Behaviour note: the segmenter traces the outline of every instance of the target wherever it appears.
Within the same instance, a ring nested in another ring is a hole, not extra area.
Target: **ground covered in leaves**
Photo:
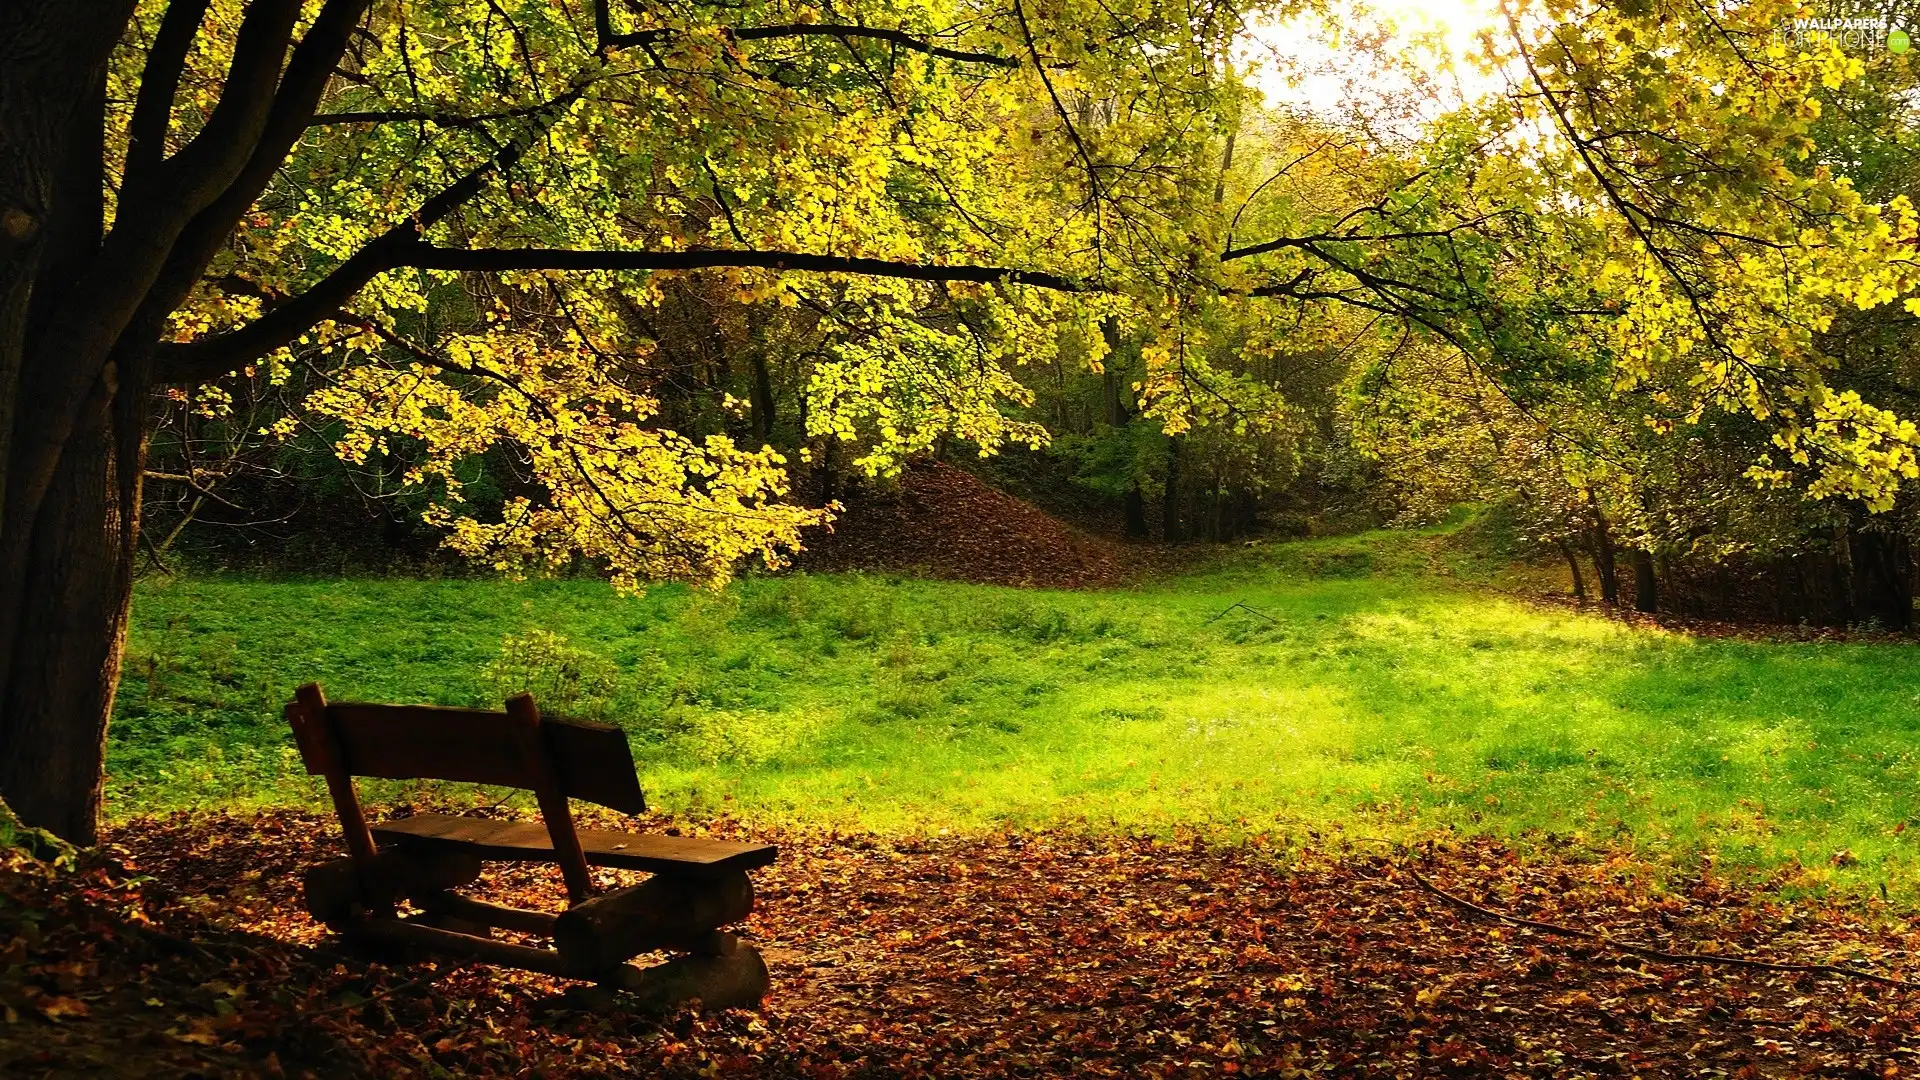
[[[337,952],[299,907],[298,870],[337,853],[327,820],[280,811],[255,817],[201,816],[126,822],[101,851],[59,871],[13,852],[0,870],[0,1076],[848,1076],[1902,1076],[1920,1071],[1919,991],[1848,978],[1639,959],[1596,943],[1487,921],[1419,887],[1416,873],[1470,903],[1670,949],[1772,960],[1850,963],[1897,977],[1919,976],[1920,914],[1875,902],[1790,901],[1761,882],[1738,887],[1710,872],[1663,879],[1628,856],[1533,845],[1524,856],[1488,840],[1441,843],[1415,850],[1310,851],[1257,841],[1221,850],[1194,841],[1042,834],[897,843],[870,836],[780,835],[781,862],[757,874],[760,904],[745,931],[766,954],[775,984],[761,1011],[654,1018],[557,1010],[550,980],[477,967],[367,965]],[[506,868],[482,880],[491,900],[552,906],[560,891],[548,871]]]
[[[986,584],[1078,589],[1115,586],[1141,577],[1166,557],[1147,545],[1131,545],[1085,532],[1028,502],[994,488],[967,471],[935,460],[907,465],[895,486],[849,495],[830,532],[809,538],[799,562],[811,570],[881,570]]]

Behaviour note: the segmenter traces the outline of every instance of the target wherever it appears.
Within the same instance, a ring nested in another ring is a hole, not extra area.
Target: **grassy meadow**
[[[1386,837],[1404,839],[1452,829],[1577,840],[1683,863],[1711,851],[1723,866],[1788,867],[1797,883],[1879,885],[1910,895],[1920,819],[1920,664],[1909,645],[1761,643],[1698,639],[1535,606],[1458,582],[1487,578],[1496,567],[1437,533],[1387,533],[1248,548],[1211,569],[1122,591],[1046,592],[854,575],[756,577],[715,596],[664,587],[634,599],[593,580],[317,580],[216,576],[145,582],[137,592],[129,656],[110,745],[109,809],[116,815],[194,806],[319,801],[322,789],[301,772],[278,710],[298,682],[320,679],[332,698],[496,706],[505,687],[527,682],[556,710],[604,718],[628,728],[650,797],[661,810],[907,833],[1039,826]]]

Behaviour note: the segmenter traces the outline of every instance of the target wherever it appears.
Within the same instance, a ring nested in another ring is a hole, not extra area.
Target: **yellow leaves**
[[[1865,72],[1865,63],[1860,58],[1847,55],[1836,45],[1829,42],[1820,59],[1820,82],[1829,89],[1837,89],[1850,81],[1859,79]]]
[[[1798,426],[1776,437],[1776,443],[1789,450],[1796,463],[1818,463],[1818,473],[1808,488],[1808,497],[1815,499],[1842,497],[1857,499],[1877,513],[1891,508],[1901,483],[1920,476],[1920,429],[1888,410],[1866,403],[1856,391],[1825,394],[1814,406],[1811,426]]]
[[[436,500],[426,518],[447,531],[447,546],[503,572],[519,573],[584,557],[605,563],[620,586],[635,589],[646,579],[676,578],[711,584],[725,580],[740,561],[754,555],[777,565],[784,551],[799,547],[801,529],[826,520],[822,512],[777,504],[787,490],[782,458],[771,451],[745,452],[721,435],[697,443],[671,432],[641,426],[657,404],[613,381],[598,359],[584,349],[552,349],[525,335],[498,333],[484,337],[455,337],[446,343],[444,365],[361,366],[308,397],[307,408],[343,426],[335,452],[355,463],[391,451],[391,439],[405,439],[419,463],[404,479]],[[540,502],[518,497],[484,520],[461,502],[463,468],[479,455],[510,446],[546,494]]]
[[[911,455],[926,451],[944,437],[968,440],[990,455],[1009,442],[1038,446],[1048,439],[1044,427],[1006,415],[999,406],[1002,401],[1026,404],[1032,393],[1010,374],[1013,354],[1024,347],[1046,348],[1045,340],[1025,337],[1024,330],[1040,328],[1014,305],[994,300],[989,306],[1007,334],[1001,340],[983,341],[969,335],[949,334],[902,315],[887,318],[880,333],[831,345],[828,357],[815,363],[807,390],[809,435],[835,438],[858,449],[854,465],[870,475],[892,474]]]

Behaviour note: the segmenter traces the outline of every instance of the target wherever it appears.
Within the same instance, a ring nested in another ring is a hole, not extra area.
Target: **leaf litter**
[[[774,986],[760,1010],[661,1017],[572,1009],[561,980],[445,961],[387,967],[351,957],[302,911],[299,872],[339,852],[331,820],[301,811],[140,818],[117,826],[104,846],[61,868],[12,852],[0,864],[0,1076],[752,1076],[805,1078],[959,1076],[1559,1076],[1894,1077],[1920,1073],[1920,991],[1809,972],[1656,960],[1619,951],[1610,943],[1771,963],[1843,965],[1911,981],[1920,913],[1874,899],[1795,897],[1768,881],[1736,882],[1705,867],[1683,878],[1625,853],[1440,837],[1412,852],[1316,849],[1256,837],[1244,843],[1048,832],[915,840],[751,829],[723,820],[681,829],[778,841],[782,859],[754,876],[760,905],[743,930],[770,964]],[[481,882],[484,899],[552,908],[563,894],[551,867],[495,866]],[[1484,918],[1454,900],[1499,915],[1585,931],[1586,939]],[[600,871],[603,886],[638,876]]]

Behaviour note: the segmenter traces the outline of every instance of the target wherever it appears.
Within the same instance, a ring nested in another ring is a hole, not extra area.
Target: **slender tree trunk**
[[[1835,529],[1827,563],[1830,590],[1832,595],[1833,625],[1847,626],[1857,621],[1858,617],[1853,585],[1852,544],[1848,529],[1843,525]]]
[[[1577,555],[1573,547],[1564,540],[1557,540],[1557,545],[1570,569],[1573,596],[1582,601],[1586,601],[1587,593],[1584,579]]]
[[[751,368],[750,406],[755,437],[763,446],[770,443],[776,419],[775,401],[766,353],[766,316],[753,309],[748,313],[749,333],[749,357]]]
[[[1593,518],[1592,529],[1593,553],[1596,575],[1599,580],[1603,602],[1610,604],[1618,604],[1618,583],[1616,551],[1607,520],[1596,505],[1592,505],[1590,496],[1590,506]]]
[[[1112,366],[1111,351],[1102,372],[1102,405],[1104,414],[1103,418],[1108,425],[1116,428],[1125,425],[1127,418],[1120,392],[1120,380]]]
[[[820,457],[819,473],[820,477],[819,492],[820,505],[825,506],[833,502],[839,497],[838,470],[837,464],[838,454],[838,440],[830,437],[826,441]]]
[[[776,418],[774,398],[768,364],[763,350],[756,348],[751,356],[753,382],[751,404],[754,433],[759,442],[764,445],[770,442]]]
[[[1659,589],[1655,564],[1651,553],[1635,547],[1629,551],[1635,579],[1635,609],[1642,612],[1651,613],[1659,611]]]
[[[1183,537],[1181,517],[1181,440],[1177,435],[1168,439],[1167,472],[1162,503],[1162,535],[1165,542],[1172,543],[1179,542]]]
[[[1137,480],[1125,496],[1124,509],[1126,535],[1130,538],[1140,539],[1148,537],[1150,532],[1146,511],[1144,495]]]

